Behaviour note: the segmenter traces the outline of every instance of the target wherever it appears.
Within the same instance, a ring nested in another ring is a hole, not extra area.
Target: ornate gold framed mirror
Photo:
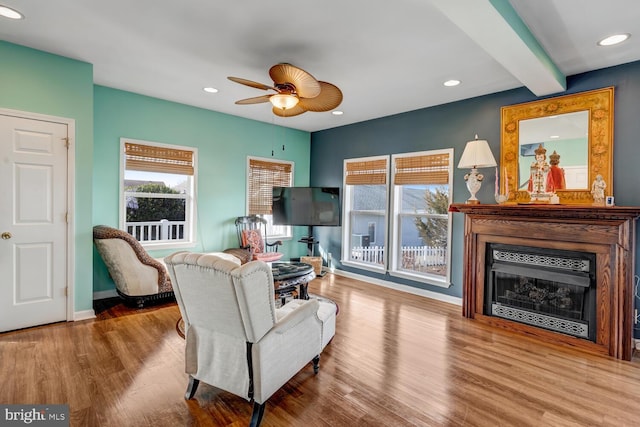
[[[553,189],[562,204],[593,204],[591,189],[593,182],[599,174],[606,184],[605,195],[611,195],[613,182],[613,123],[614,87],[609,87],[596,90],[503,107],[501,109],[501,129],[500,188],[501,194],[508,194],[508,202],[527,203],[532,202],[532,196],[530,172],[542,152],[547,162],[550,158],[562,168],[563,178],[566,173],[566,182]]]

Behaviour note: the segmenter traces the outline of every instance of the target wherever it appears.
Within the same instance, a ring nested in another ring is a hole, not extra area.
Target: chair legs
[[[187,400],[191,399],[194,395],[198,387],[200,380],[196,379],[190,375],[189,377],[189,381],[185,395],[185,399]]]
[[[252,417],[251,415],[250,427],[258,427],[260,424],[262,420],[265,408],[266,403],[259,404],[256,402],[254,402],[253,410]]]
[[[266,403],[259,404],[254,401],[253,410],[250,422],[250,427],[259,427],[263,417]],[[195,394],[200,382],[201,381],[190,375],[189,377],[189,381],[185,395],[185,400],[190,400]],[[313,370],[316,375],[319,371],[319,366],[320,356],[318,355],[313,358]]]

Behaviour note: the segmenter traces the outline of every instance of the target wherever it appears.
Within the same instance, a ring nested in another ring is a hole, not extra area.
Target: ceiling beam
[[[566,77],[558,68],[507,0],[431,0],[432,4],[532,92],[537,96],[542,96],[561,92],[566,90]]]

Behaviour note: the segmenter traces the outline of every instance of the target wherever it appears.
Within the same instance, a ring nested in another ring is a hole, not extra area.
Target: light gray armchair
[[[275,307],[273,278],[270,266],[262,261],[253,261],[240,266],[213,255],[180,252],[164,259],[172,280],[176,297],[185,325],[186,348],[185,352],[186,370],[190,378],[185,397],[191,399],[201,381],[254,402],[250,426],[259,426],[264,412],[264,405],[268,398],[312,360],[315,373],[319,372],[319,355],[335,333],[336,305],[315,299],[291,301],[280,308]]]

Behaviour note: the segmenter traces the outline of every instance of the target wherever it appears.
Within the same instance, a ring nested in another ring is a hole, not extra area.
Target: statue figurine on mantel
[[[605,195],[606,183],[603,178],[602,175],[598,174],[592,184],[592,188],[591,193],[593,196],[594,201],[593,204],[595,206],[605,206]]]
[[[562,190],[566,188],[565,172],[564,169],[559,166],[560,160],[560,155],[555,151],[549,156],[549,160],[550,166],[548,175],[547,180],[546,191],[553,193],[557,190]]]
[[[530,176],[528,188],[532,202],[540,201],[544,202],[548,202],[553,193],[554,192],[547,192],[547,180],[550,169],[550,167],[546,160],[546,150],[541,143],[535,151],[535,161],[531,164],[530,171]]]

